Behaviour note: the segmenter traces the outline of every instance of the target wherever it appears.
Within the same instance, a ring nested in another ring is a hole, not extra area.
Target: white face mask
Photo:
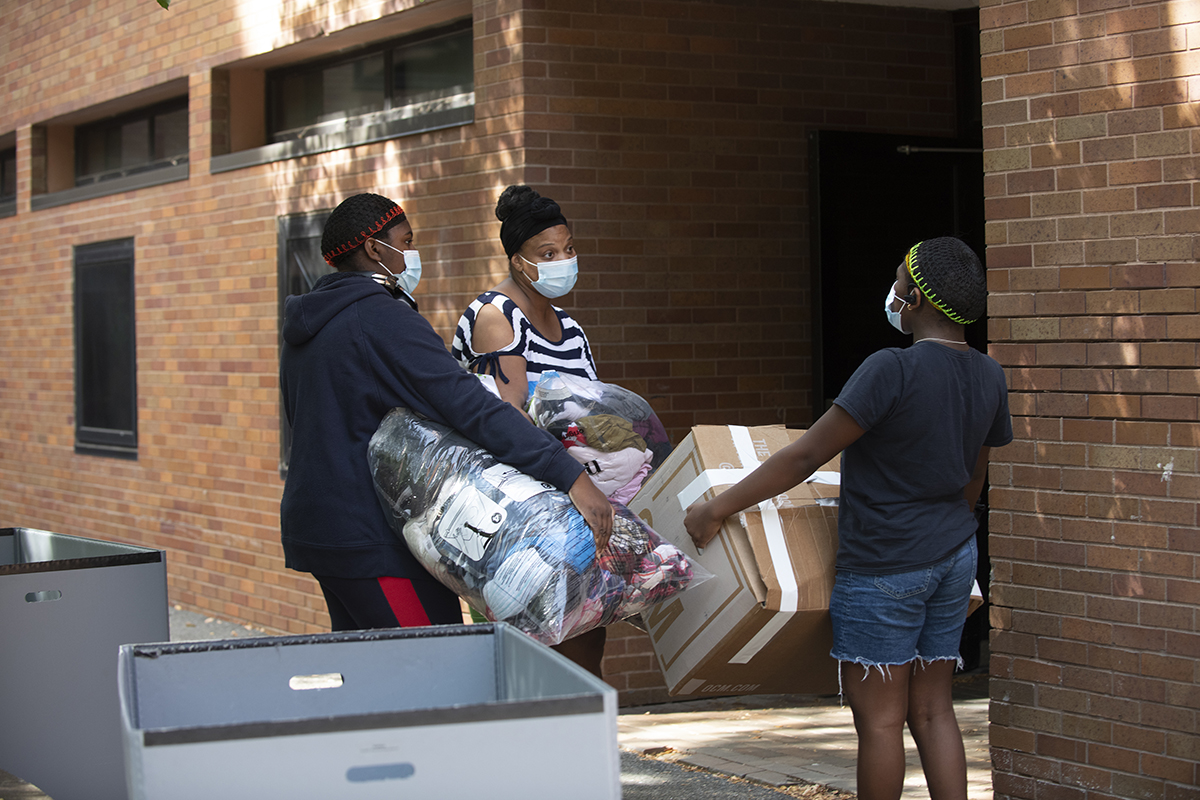
[[[906,305],[909,305],[908,301],[901,297],[895,294],[894,283],[889,289],[885,304],[884,309],[890,324],[899,331],[906,334],[909,333],[903,329],[901,315]],[[892,305],[895,300],[900,300],[900,308],[894,311],[892,309]]]
[[[377,261],[387,274],[396,278],[399,286],[406,292],[411,295],[419,283],[422,270],[419,250],[400,250],[376,238],[377,243],[402,254],[405,264],[405,270],[398,276],[393,273],[381,262]]]
[[[537,263],[532,262],[518,254],[521,259],[538,269],[539,279],[532,282],[534,289],[544,296],[551,299],[562,297],[571,291],[576,282],[578,273],[577,257],[563,260]]]

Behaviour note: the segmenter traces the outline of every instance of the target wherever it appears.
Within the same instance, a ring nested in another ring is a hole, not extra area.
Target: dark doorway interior
[[[957,140],[878,134],[821,131],[811,134],[810,149],[815,183],[814,260],[819,304],[814,395],[822,403],[815,413],[825,410],[860,363],[879,348],[906,345],[909,339],[890,327],[883,312],[883,304],[897,267],[909,248],[918,241],[952,234],[964,240],[983,258],[984,238],[982,151],[978,145]],[[977,322],[966,329],[972,346],[986,348],[986,321]]]
[[[897,265],[914,242],[951,234],[966,241],[982,259],[985,250],[978,8],[950,12],[955,31],[957,138],[937,138],[822,130],[810,135],[814,282],[813,349],[813,419],[827,408],[857,366],[871,353],[883,347],[908,345],[909,338],[893,330],[881,309]],[[985,666],[988,634],[988,603],[967,620],[961,650],[966,670]],[[980,556],[978,576],[986,600],[990,565],[988,557],[987,488],[975,513],[981,524],[977,534]],[[967,328],[968,343],[986,352],[987,326],[985,318]]]
[[[984,258],[984,202],[982,152],[977,141],[845,132],[822,131],[811,134],[810,149],[813,179],[814,285],[814,388],[814,419],[830,405],[854,370],[872,353],[884,347],[905,347],[912,340],[889,325],[882,308],[897,267],[910,247],[920,240],[951,234],[962,239]],[[985,664],[983,650],[989,629],[986,606],[968,619],[961,647],[965,670],[973,670]],[[982,521],[977,536],[980,550],[979,581],[985,595],[990,566],[987,556],[986,490],[976,516]],[[968,343],[986,352],[986,318],[967,327]]]

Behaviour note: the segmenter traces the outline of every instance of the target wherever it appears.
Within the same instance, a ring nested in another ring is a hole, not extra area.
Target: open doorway
[[[978,144],[963,140],[861,133],[821,131],[810,134],[813,179],[814,349],[814,418],[827,409],[855,369],[872,353],[885,347],[905,347],[911,340],[890,326],[881,308],[898,264],[916,241],[953,234],[966,242],[984,259],[984,208],[982,151]],[[984,649],[988,636],[987,605],[968,619],[961,650],[966,671],[986,664]],[[990,567],[987,555],[987,490],[975,512],[981,524],[977,536],[980,555],[978,577],[985,596]],[[968,344],[986,352],[986,318],[966,327]]]
[[[889,325],[881,309],[897,265],[915,242],[949,234],[963,239],[982,259],[984,252],[984,226],[982,148],[950,139],[820,130],[809,135],[814,187],[814,295],[818,302],[814,322],[814,396],[822,405],[813,412],[824,412],[857,366],[869,355],[882,347],[904,346],[908,340]],[[986,323],[983,319],[967,328],[968,341],[975,347],[986,348]]]
[[[811,188],[813,289],[813,419],[825,411],[858,365],[869,355],[882,347],[905,346],[910,340],[890,327],[881,308],[897,264],[915,242],[943,235],[959,236],[984,259],[985,237],[978,8],[955,11],[957,137],[943,138],[840,131],[814,131],[809,140]],[[986,604],[967,620],[961,650],[966,670],[986,666],[989,624]],[[980,522],[977,538],[980,555],[978,577],[986,601],[990,562],[988,558],[987,488],[975,513]],[[987,318],[967,327],[968,344],[986,352]]]

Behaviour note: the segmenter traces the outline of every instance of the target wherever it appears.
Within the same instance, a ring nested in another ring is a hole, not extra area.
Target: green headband
[[[965,325],[975,321],[963,317],[952,310],[937,294],[929,285],[922,275],[917,260],[917,250],[923,242],[918,242],[909,250],[905,260],[910,275],[913,281],[928,300],[954,322]]]

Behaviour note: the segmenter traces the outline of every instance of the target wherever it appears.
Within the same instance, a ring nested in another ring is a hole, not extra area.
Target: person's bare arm
[[[478,312],[472,333],[472,349],[477,353],[490,353],[507,347],[512,343],[514,336],[513,328],[500,310],[491,305],[485,305]],[[520,356],[504,355],[498,358],[499,369],[507,379],[507,383],[496,374],[496,385],[500,393],[501,398],[524,413],[528,390],[528,378],[526,372],[526,359]]]
[[[798,439],[772,456],[747,477],[712,500],[692,505],[685,516],[685,527],[696,545],[703,548],[716,535],[723,521],[728,517],[787,491],[801,482],[856,440],[865,432],[844,409],[834,404],[811,428]]]

